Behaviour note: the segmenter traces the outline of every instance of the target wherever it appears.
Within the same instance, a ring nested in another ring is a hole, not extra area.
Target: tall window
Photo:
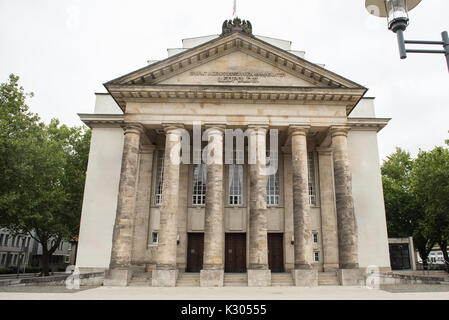
[[[279,205],[279,170],[276,170],[276,173],[271,175],[267,175],[266,177],[267,187],[266,185],[267,195],[267,205]],[[273,153],[273,159],[270,158],[270,152],[267,152],[267,162],[270,166],[274,166],[278,169],[278,153],[276,152]]]
[[[320,261],[319,256],[319,251],[314,251],[314,262],[316,262],[316,263]]]
[[[157,169],[156,174],[157,174],[156,178],[155,193],[155,204],[159,206],[162,202],[163,181],[164,167],[164,153],[163,149],[158,151],[157,164]]]
[[[229,205],[242,205],[243,185],[243,165],[231,164],[229,167]]]
[[[193,180],[192,201],[192,205],[205,205],[206,197],[206,184],[207,168],[206,164],[196,164],[195,166],[194,164]]]
[[[229,164],[229,200],[228,205],[242,205],[243,201],[243,164],[237,164],[240,163],[244,163],[244,151],[236,151],[234,154],[233,164]]]
[[[315,174],[314,165],[313,152],[309,152],[308,155],[308,170],[309,198],[309,203],[312,205],[316,205],[316,201],[315,184]]]

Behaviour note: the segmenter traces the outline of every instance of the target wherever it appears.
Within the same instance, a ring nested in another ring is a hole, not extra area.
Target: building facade
[[[36,267],[41,267],[42,245],[33,238],[37,236],[33,231],[33,237],[28,234],[16,234],[5,228],[1,228],[0,231],[0,268],[20,268],[19,272],[23,272],[27,266]],[[70,254],[72,247],[70,243],[62,240],[59,246],[52,255],[50,263],[50,269],[53,271],[64,271],[70,262]]]
[[[250,286],[267,286],[271,284],[271,273],[290,272],[295,285],[317,285],[320,272],[336,273],[341,284],[359,284],[366,267],[375,265],[381,269],[390,269],[388,244],[376,133],[388,124],[388,119],[375,118],[373,98],[364,98],[367,88],[304,59],[304,52],[291,50],[291,42],[253,35],[250,22],[236,20],[224,22],[221,35],[184,39],[182,49],[168,49],[169,57],[161,61],[151,61],[148,66],[106,83],[107,94],[98,94],[94,114],[79,114],[82,121],[93,129],[81,221],[77,265],[83,272],[107,270],[106,285],[127,285],[135,272],[151,272],[153,286],[175,286],[180,273],[199,272],[201,286],[222,286],[225,273],[246,272]],[[238,132],[245,132],[243,151],[227,152],[229,141],[238,146]],[[182,161],[171,161],[182,146]],[[205,163],[204,156],[208,152],[215,162]],[[277,170],[266,170],[274,164]]]
[[[7,228],[2,228],[0,231],[0,268],[5,268],[25,266],[31,263],[34,239],[27,235],[17,235],[11,232]]]

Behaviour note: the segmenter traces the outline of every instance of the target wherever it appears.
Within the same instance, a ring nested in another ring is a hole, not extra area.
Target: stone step
[[[152,277],[152,272],[138,272],[140,273],[135,273],[132,275],[132,279],[150,279],[151,281]]]
[[[293,286],[294,284],[293,280],[292,275],[291,273],[272,273],[271,276],[271,286]]]
[[[176,286],[181,287],[199,287],[200,285],[200,273],[193,273],[187,272],[185,273],[180,273],[176,282]]]
[[[224,276],[224,286],[233,287],[244,287],[248,286],[248,281],[247,274],[245,273],[225,273]]]
[[[332,272],[319,272],[318,275],[318,285],[321,286],[338,286],[339,284],[337,273],[334,271],[330,271]]]
[[[178,277],[179,278],[198,278],[199,280],[200,275],[199,273],[180,273]]]

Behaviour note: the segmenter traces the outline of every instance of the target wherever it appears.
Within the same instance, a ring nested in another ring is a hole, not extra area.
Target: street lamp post
[[[398,43],[400,54],[400,58],[403,59],[407,58],[407,53],[420,53],[441,54],[445,55],[449,71],[449,37],[447,31],[442,32],[442,41],[404,40],[404,33],[409,23],[408,11],[414,9],[422,0],[365,0],[365,6],[370,14],[380,17],[386,17],[388,22],[388,29],[397,34]],[[433,45],[439,45],[443,46],[443,50],[406,49],[406,44]]]

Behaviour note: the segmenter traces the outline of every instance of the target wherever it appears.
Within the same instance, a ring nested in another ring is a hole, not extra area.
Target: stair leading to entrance
[[[291,273],[271,273],[271,286],[292,286],[294,285],[293,278]]]
[[[225,273],[224,276],[224,286],[242,287],[247,286],[248,286],[248,280],[247,273]]]
[[[318,285],[321,286],[338,286],[339,284],[336,270],[331,272],[319,272],[318,275]]]
[[[176,286],[181,287],[199,287],[200,285],[200,273],[186,272],[182,272],[184,273],[179,273],[178,280],[177,278]]]
[[[152,272],[141,272],[133,274],[132,278],[128,285],[131,286],[151,286],[152,284]]]

